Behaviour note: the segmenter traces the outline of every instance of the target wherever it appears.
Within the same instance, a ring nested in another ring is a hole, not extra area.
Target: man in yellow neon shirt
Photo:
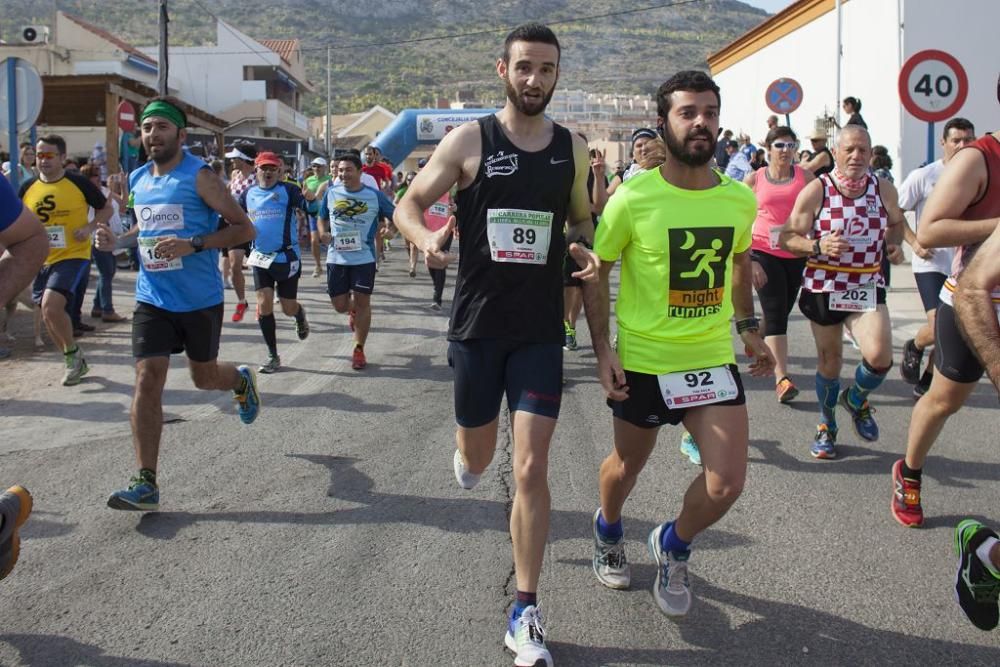
[[[710,169],[718,134],[720,99],[718,86],[703,72],[685,71],[672,76],[658,91],[658,114],[667,150],[664,164],[630,179],[610,199],[595,238],[595,251],[602,261],[598,284],[584,286],[585,304],[601,381],[614,416],[614,448],[600,468],[600,507],[593,516],[594,571],[601,583],[615,589],[631,585],[621,517],[622,507],[655,445],[660,425],[684,423],[701,447],[704,470],[689,486],[677,518],[652,530],[647,542],[658,569],[653,594],[659,608],[669,616],[684,616],[692,605],[687,563],[693,538],[723,517],[741,493],[744,484],[749,435],[744,392],[735,360],[730,323],[735,314],[738,332],[753,362],[749,373],[760,377],[772,373],[774,360],[760,335],[753,309],[750,255],[751,229],[756,213],[756,199],[748,187]],[[621,283],[617,301],[618,343],[616,352],[608,341],[609,278],[613,264],[622,258]]]
[[[72,305],[76,291],[89,271],[91,258],[91,236],[99,224],[106,224],[113,213],[113,208],[98,188],[78,173],[64,170],[63,165],[66,155],[66,144],[62,137],[54,134],[40,137],[35,148],[39,175],[27,181],[20,188],[19,195],[25,205],[39,217],[45,226],[50,248],[45,264],[34,281],[33,300],[41,306],[43,318],[50,335],[64,355],[66,368],[62,384],[68,386],[78,384],[89,368],[73,337],[73,327],[67,308]],[[88,222],[88,208],[94,208],[94,221]]]

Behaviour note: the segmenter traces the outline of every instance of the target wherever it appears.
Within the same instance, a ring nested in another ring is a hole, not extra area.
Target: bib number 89
[[[686,385],[692,388],[700,386],[710,386],[714,384],[713,380],[711,378],[711,372],[707,371],[701,371],[697,372],[685,373],[684,378]]]
[[[512,236],[513,242],[519,244],[526,243],[532,246],[536,241],[536,232],[532,229],[524,229],[516,226],[513,230]]]

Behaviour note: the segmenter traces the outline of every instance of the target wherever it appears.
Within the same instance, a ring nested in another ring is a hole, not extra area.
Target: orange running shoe
[[[33,506],[33,499],[25,487],[15,486],[0,495],[0,516],[2,520],[0,527],[0,579],[4,578],[10,574],[16,564],[19,554],[20,538],[18,534],[18,530],[28,518]]]
[[[352,357],[352,368],[355,370],[361,370],[365,368],[367,364],[366,358],[362,347],[356,346],[354,349]]]
[[[786,375],[777,382],[775,389],[779,403],[786,404],[790,402],[800,394],[798,389]]]

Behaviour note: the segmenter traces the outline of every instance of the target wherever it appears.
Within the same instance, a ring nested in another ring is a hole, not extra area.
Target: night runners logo
[[[725,290],[726,261],[731,254],[733,241],[733,229],[728,227],[713,227],[709,228],[677,229],[669,230],[670,267],[668,301],[668,317],[692,318],[715,314],[722,310]]]
[[[487,179],[495,176],[507,176],[512,175],[518,171],[518,153],[505,154],[502,150],[485,158],[485,171]]]

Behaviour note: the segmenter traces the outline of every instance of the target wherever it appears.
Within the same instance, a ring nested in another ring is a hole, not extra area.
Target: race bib
[[[183,206],[175,204],[157,204],[155,205],[138,205],[134,210],[140,231],[179,231],[184,229],[184,221]]]
[[[183,262],[181,256],[170,260],[161,257],[155,249],[156,244],[160,241],[165,239],[172,238],[172,236],[161,236],[157,237],[138,237],[138,249],[142,264],[145,270],[150,272],[171,271],[183,269]]]
[[[253,249],[247,259],[247,263],[249,266],[266,269],[270,268],[278,253],[277,252],[267,253],[261,253],[258,249]]]
[[[64,226],[58,225],[53,225],[45,227],[48,238],[50,248],[66,248],[66,230]]]
[[[844,291],[831,293],[829,300],[829,309],[833,311],[866,312],[876,310],[876,286],[874,282],[870,282],[863,286]]]
[[[731,371],[726,365],[700,370],[678,372],[657,376],[666,407],[673,409],[686,408],[732,400],[738,396],[738,387]]]
[[[345,232],[339,232],[333,239],[333,246],[336,251],[341,252],[349,252],[362,250],[361,234],[360,231],[349,231]]]
[[[769,246],[771,250],[780,250],[779,238],[783,227],[778,226],[770,227],[769,234]]]
[[[487,209],[487,231],[492,261],[499,262],[538,264],[546,264],[549,247],[553,214],[550,212],[515,209]]]

